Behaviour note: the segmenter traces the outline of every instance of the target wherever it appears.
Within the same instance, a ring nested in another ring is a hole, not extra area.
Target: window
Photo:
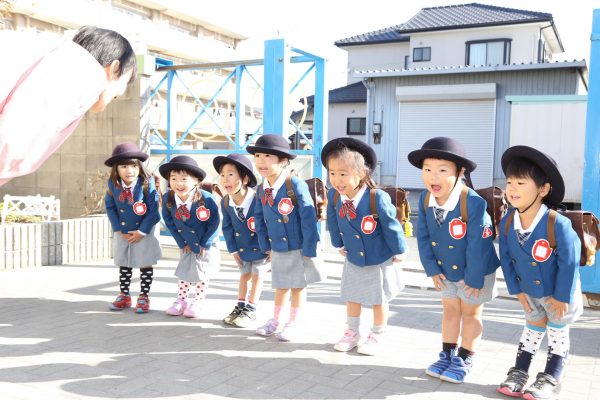
[[[466,65],[504,65],[510,63],[510,51],[511,39],[494,39],[496,40],[466,42]]]
[[[430,61],[431,59],[431,47],[420,47],[418,48],[413,48],[413,61],[415,62]]]
[[[366,118],[347,118],[347,134],[350,135],[365,135],[366,133]]]
[[[404,58],[404,69],[408,69],[409,61],[409,57],[407,54]]]

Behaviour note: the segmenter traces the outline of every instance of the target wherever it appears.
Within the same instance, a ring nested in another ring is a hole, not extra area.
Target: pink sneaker
[[[187,304],[185,300],[179,298],[165,311],[167,315],[175,316],[179,316],[183,314],[187,307]]]
[[[357,346],[360,339],[360,334],[351,329],[347,329],[344,333],[343,337],[334,345],[334,349],[341,352],[347,352],[353,349]]]
[[[184,317],[191,318],[195,318],[199,316],[200,311],[202,307],[202,300],[198,301],[194,299],[190,303],[188,307],[184,310],[183,315]]]
[[[364,355],[372,355],[370,356],[376,355],[380,352],[381,348],[381,343],[383,339],[383,334],[379,333],[371,332],[368,337],[366,341],[362,344],[358,346],[357,352]]]
[[[277,329],[278,325],[278,321],[273,318],[272,318],[268,320],[266,324],[256,329],[256,333],[261,336],[272,336],[275,332]]]

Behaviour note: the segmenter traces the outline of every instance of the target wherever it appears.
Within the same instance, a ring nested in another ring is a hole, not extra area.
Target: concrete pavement
[[[500,297],[489,303],[484,310],[485,327],[484,337],[476,356],[476,368],[466,383],[456,386],[424,375],[424,368],[435,359],[440,348],[441,306],[436,292],[417,287],[427,287],[427,280],[421,272],[407,272],[408,288],[392,302],[385,354],[373,358],[354,353],[344,354],[333,351],[332,344],[342,335],[346,311],[339,301],[340,260],[330,254],[326,268],[328,279],[310,288],[304,315],[304,339],[299,343],[283,343],[274,338],[262,338],[254,335],[253,330],[227,327],[220,322],[235,304],[238,274],[227,254],[223,253],[223,267],[211,282],[202,317],[195,320],[166,316],[163,311],[176,295],[176,280],[173,276],[176,252],[165,250],[167,257],[157,266],[151,296],[151,313],[139,316],[131,311],[111,312],[107,306],[117,292],[117,270],[109,262],[7,271],[0,273],[0,399],[210,399],[225,398],[248,399],[286,398],[309,399],[470,399],[503,398],[495,393],[495,388],[513,362],[523,322],[518,302]],[[587,310],[571,332],[572,349],[566,370],[561,399],[600,400],[600,311]],[[259,323],[271,316],[273,293],[268,280],[259,311]],[[544,344],[532,367],[532,376],[543,367],[546,352]],[[364,334],[373,320],[368,309],[363,312]],[[414,254],[404,267],[408,270],[415,269]],[[137,295],[140,282],[136,279],[132,284],[132,294]]]

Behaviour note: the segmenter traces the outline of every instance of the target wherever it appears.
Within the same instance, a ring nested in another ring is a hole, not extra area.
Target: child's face
[[[220,174],[220,183],[221,185],[229,195],[233,195],[238,192],[241,188],[247,184],[248,178],[245,177],[243,181],[241,178],[236,167],[231,164],[226,164],[222,166]]]
[[[169,185],[171,189],[175,191],[178,196],[183,199],[187,199],[188,193],[198,184],[199,180],[195,177],[191,175],[184,171],[171,171],[169,177]]]
[[[341,194],[348,196],[349,198],[353,198],[360,189],[361,178],[365,178],[357,170],[340,158],[330,158],[328,161],[328,173],[329,179],[333,187]]]
[[[535,201],[539,201],[541,205],[544,196],[548,195],[550,186],[547,182],[542,187],[538,187],[535,182],[531,177],[512,177],[507,177],[506,196],[509,203],[514,207],[518,209],[526,208]]]
[[[107,66],[105,69],[107,76],[107,83],[103,91],[94,105],[89,110],[93,112],[102,112],[111,101],[124,94],[127,88],[129,81],[131,78],[133,71],[132,69],[123,73],[119,78],[111,71],[111,66]]]
[[[140,170],[138,164],[132,164],[128,165],[117,165],[117,169],[119,177],[125,185],[130,186],[133,182],[137,180]]]
[[[440,205],[444,204],[448,198],[457,181],[457,167],[455,163],[447,160],[428,158],[423,161],[422,174],[422,178],[427,190],[434,196]]]
[[[279,176],[281,172],[286,166],[286,160],[271,154],[261,153],[255,153],[254,158],[255,165],[260,175],[270,180]]]

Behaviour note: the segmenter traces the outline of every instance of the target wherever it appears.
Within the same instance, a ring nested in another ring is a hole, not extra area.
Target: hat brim
[[[375,152],[368,144],[357,139],[349,138],[338,138],[330,141],[324,146],[321,152],[321,160],[324,167],[328,169],[327,162],[328,155],[337,149],[347,148],[363,155],[366,164],[372,172],[374,171],[377,161],[377,156]]]
[[[246,151],[251,154],[260,153],[270,154],[275,155],[282,158],[293,159],[297,158],[295,157],[297,156],[291,153],[264,147],[258,146],[247,146]]]
[[[118,161],[126,159],[137,159],[143,162],[147,160],[149,156],[145,153],[141,152],[126,152],[111,157],[107,159],[104,163],[106,166],[111,167],[115,165]]]
[[[417,168],[422,169],[423,160],[430,158],[448,160],[453,162],[459,166],[464,167],[467,173],[475,170],[477,166],[476,163],[468,159],[447,151],[432,149],[420,149],[410,152],[408,155],[408,159],[411,164]]]
[[[218,156],[213,159],[213,165],[216,171],[219,172],[221,167],[226,164],[234,164],[244,172],[249,177],[249,181],[247,186],[251,187],[255,187],[257,184],[257,180],[254,172],[241,163],[228,157],[224,156]]]
[[[169,173],[174,170],[177,171],[184,170],[182,171],[187,171],[201,181],[203,181],[206,176],[206,172],[198,167],[190,166],[189,164],[173,162],[163,164],[159,168],[159,172],[164,179],[169,180]]]
[[[528,146],[513,146],[504,152],[501,159],[501,166],[505,176],[507,168],[511,161],[518,158],[526,159],[537,165],[546,175],[551,186],[551,190],[548,196],[543,200],[551,205],[558,205],[563,201],[565,193],[565,184],[561,174],[554,162],[545,154],[538,150]]]

